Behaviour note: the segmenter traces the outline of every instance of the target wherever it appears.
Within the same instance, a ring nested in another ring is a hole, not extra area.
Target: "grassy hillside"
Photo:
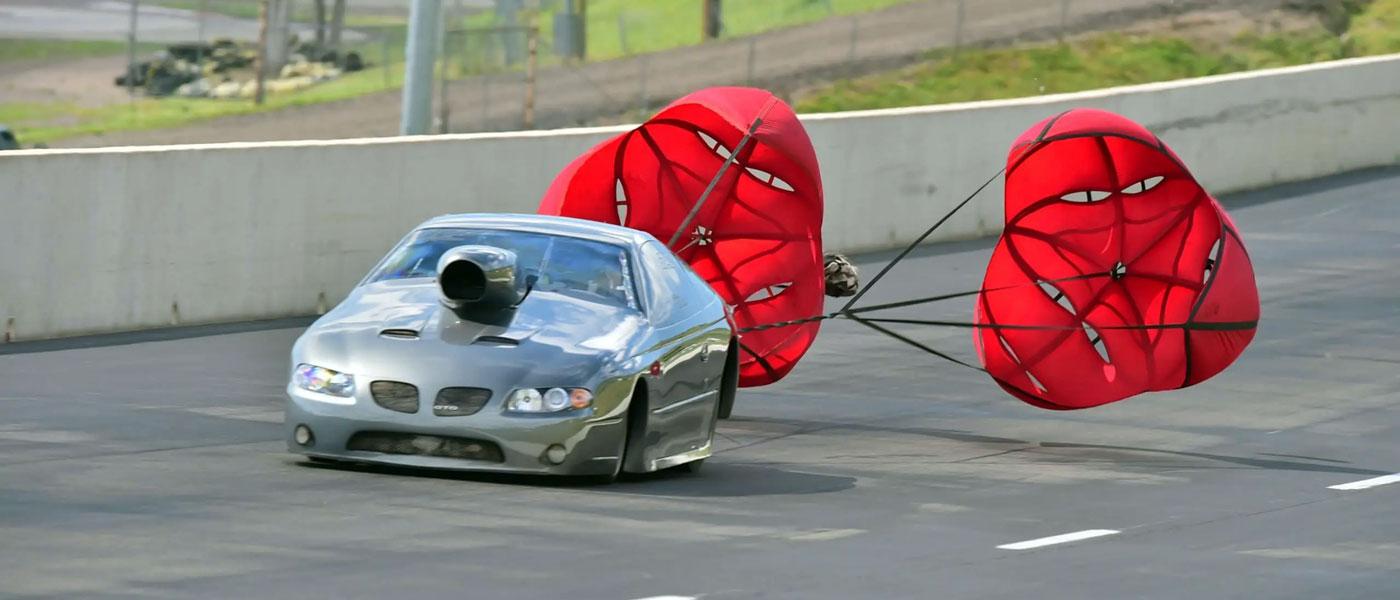
[[[1348,33],[1356,53],[1363,54],[1377,54],[1400,51],[1400,0],[1375,0],[1372,4],[1361,9],[1360,13],[1352,17]]]
[[[266,105],[259,106],[246,99],[217,101],[185,98],[139,99],[133,102],[85,109],[65,102],[33,103],[0,103],[0,121],[17,127],[25,144],[48,143],[70,137],[116,131],[167,128],[213,118],[277,110],[284,107],[338,101],[401,86],[404,27],[391,18],[351,15],[350,23],[374,39],[346,45],[376,64],[369,69],[299,92],[269,95]],[[700,3],[680,0],[588,0],[589,58],[592,62],[624,55],[619,23],[626,32],[627,53],[647,52],[700,43]],[[758,0],[725,3],[726,35],[742,35],[818,20],[829,16],[873,10],[912,0]],[[0,60],[26,58],[56,58],[123,53],[126,46],[120,42],[57,42],[0,40]],[[209,2],[210,10],[234,16],[256,18],[257,1],[241,0],[229,2]],[[536,14],[525,12],[521,19],[533,19],[542,26],[542,62],[556,62],[547,46],[552,39],[552,13]],[[455,75],[494,70],[490,65],[462,64],[457,62],[450,73]],[[201,3],[196,0],[158,0],[161,5],[195,10]],[[479,26],[493,22],[496,17],[488,12],[468,17],[467,25]],[[383,48],[388,48],[388,71],[380,69]],[[160,46],[142,45],[143,57]],[[545,1],[546,7],[558,7],[558,2]],[[301,8],[298,17],[309,18]],[[378,40],[387,37],[386,46]]]
[[[1377,0],[1352,15],[1348,30],[1339,37],[1320,23],[1307,30],[1265,35],[1249,32],[1220,43],[1164,35],[1138,36],[1103,34],[1059,44],[965,51],[955,56],[950,52],[936,52],[918,64],[894,71],[834,82],[797,95],[796,106],[802,112],[821,112],[931,104],[1029,96],[1212,75],[1246,70],[1302,64],[1359,55],[1400,52],[1400,0]]]

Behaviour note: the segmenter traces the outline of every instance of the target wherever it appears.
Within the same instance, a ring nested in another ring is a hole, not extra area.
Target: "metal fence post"
[[[135,79],[137,70],[136,61],[136,53],[137,33],[139,6],[139,0],[131,0],[130,9],[127,56],[128,60],[126,82],[129,96],[135,98]]]
[[[1061,0],[1061,19],[1059,36],[1058,37],[1060,42],[1063,43],[1069,24],[1070,6],[1071,0]]]
[[[481,102],[481,131],[489,130],[490,120],[490,86],[492,79],[491,75],[482,75]]]
[[[649,55],[643,54],[638,61],[640,69],[639,84],[640,82],[639,101],[642,113],[649,113],[648,89],[647,80]]]
[[[535,122],[535,109],[536,77],[538,46],[538,28],[533,26],[528,30],[527,51],[526,84],[522,121],[524,129],[533,129]]]
[[[203,68],[205,56],[203,44],[205,40],[205,30],[208,7],[208,0],[201,0],[197,15],[197,20],[196,37],[199,44],[199,48],[196,53],[196,65],[201,77],[205,76]]]
[[[853,63],[856,59],[859,31],[859,16],[852,16],[850,22],[850,27],[848,47],[848,55],[847,57],[848,63]]]
[[[748,38],[747,49],[747,75],[746,80],[747,84],[751,86],[755,80],[756,60],[756,36],[752,36]]]
[[[268,32],[271,6],[269,0],[262,0],[259,4],[259,26],[255,80],[255,103],[260,105],[264,102],[265,88],[265,81],[267,73],[268,49]]]
[[[390,46],[389,37],[387,29],[380,29],[381,45],[381,67],[383,87],[387,89],[391,86],[390,77]]]
[[[443,30],[441,39],[442,50],[440,53],[441,59],[439,67],[439,134],[449,133],[449,127],[450,112],[448,88],[449,80],[448,74],[452,64],[453,49],[449,36],[456,32]]]
[[[626,28],[625,13],[620,12],[618,15],[618,32],[620,47],[623,54],[626,55],[631,54],[628,45],[626,33]]]
[[[964,26],[966,15],[966,0],[957,0],[954,37],[954,55],[955,57],[959,54],[963,44]]]
[[[405,64],[402,91],[400,135],[422,135],[430,133],[432,126],[435,74],[434,70],[439,64],[438,56],[440,30],[442,13],[440,0],[412,0],[411,9],[404,47]]]

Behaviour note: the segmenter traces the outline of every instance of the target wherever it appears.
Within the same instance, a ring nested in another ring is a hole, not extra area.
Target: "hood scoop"
[[[419,339],[419,331],[414,329],[402,328],[390,328],[380,331],[379,336],[394,339],[414,340]]]
[[[471,344],[476,345],[503,347],[515,347],[519,345],[519,340],[507,337],[494,335],[483,335],[475,339]]]

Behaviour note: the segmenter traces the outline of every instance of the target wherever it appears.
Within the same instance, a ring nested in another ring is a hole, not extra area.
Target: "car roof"
[[[458,227],[524,231],[584,238],[636,246],[655,239],[650,234],[622,226],[575,218],[532,214],[474,213],[440,215],[421,224],[415,229]]]

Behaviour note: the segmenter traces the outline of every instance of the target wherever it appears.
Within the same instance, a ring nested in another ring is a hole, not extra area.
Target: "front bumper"
[[[565,416],[533,415],[504,415],[493,402],[474,415],[447,417],[434,416],[430,406],[421,407],[418,413],[408,414],[391,411],[363,398],[336,399],[347,404],[325,402],[323,396],[288,385],[284,432],[289,451],[309,456],[339,460],[428,468],[488,472],[560,475],[607,475],[617,471],[626,431],[621,418],[607,419],[597,417],[590,412]],[[497,444],[503,458],[500,462],[413,454],[399,454],[348,449],[350,438],[358,432],[378,432],[479,440]],[[562,445],[567,453],[563,462],[555,464],[545,458],[546,450],[554,444]],[[297,444],[294,430],[303,424],[311,430],[314,439],[307,445]]]

